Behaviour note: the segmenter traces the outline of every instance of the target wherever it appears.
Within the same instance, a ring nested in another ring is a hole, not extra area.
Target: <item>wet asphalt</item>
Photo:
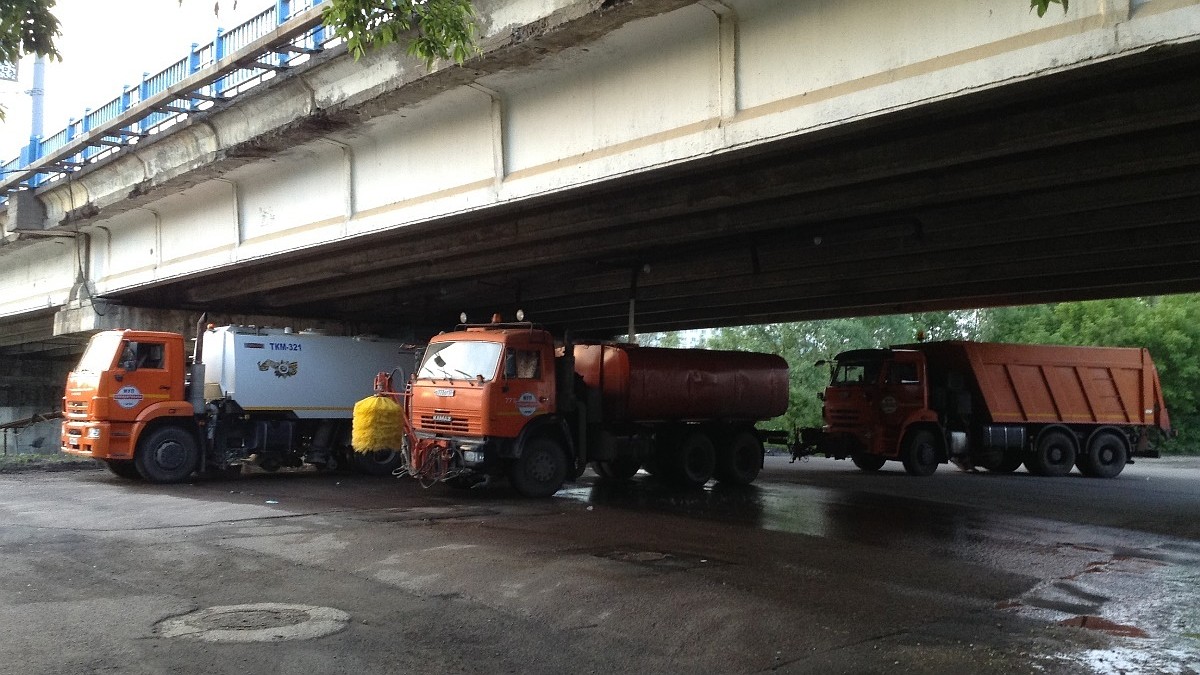
[[[102,471],[0,474],[0,673],[262,673],[539,672],[1047,673],[1200,672],[1200,459],[1141,460],[1115,480],[967,474],[944,466],[930,479],[908,478],[897,465],[868,476],[844,461],[771,457],[758,484],[744,489],[678,490],[641,473],[628,483],[604,483],[590,473],[549,500],[522,500],[502,484],[464,492],[397,479],[308,473],[259,474],[165,487],[125,481]],[[175,638],[163,627],[195,611],[257,603],[326,608],[350,619],[324,636],[290,640],[283,625],[304,620],[301,610],[252,611],[207,621],[223,628],[257,628],[265,642],[205,641],[201,631]]]

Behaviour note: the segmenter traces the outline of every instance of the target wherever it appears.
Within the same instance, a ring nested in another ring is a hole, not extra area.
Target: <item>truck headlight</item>
[[[95,439],[100,438],[101,434],[101,429],[98,427],[93,427],[88,429],[87,436],[90,439]]]
[[[479,451],[471,450],[469,451],[464,451],[462,454],[464,462],[469,464],[482,463],[484,460],[484,453]]]

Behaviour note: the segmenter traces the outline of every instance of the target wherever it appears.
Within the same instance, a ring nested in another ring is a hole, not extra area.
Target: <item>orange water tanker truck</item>
[[[528,322],[502,323],[498,317],[490,324],[464,325],[432,338],[404,395],[385,382],[380,387],[383,401],[389,393],[404,402],[404,430],[386,441],[371,436],[378,416],[355,415],[355,448],[361,450],[403,446],[406,474],[426,481],[468,486],[503,475],[520,494],[532,497],[550,496],[591,464],[600,477],[624,480],[641,469],[685,485],[701,486],[711,479],[741,485],[754,481],[762,466],[764,437],[755,424],[783,414],[788,406],[788,364],[776,355],[729,351],[654,348],[622,343],[557,340],[547,330]]]

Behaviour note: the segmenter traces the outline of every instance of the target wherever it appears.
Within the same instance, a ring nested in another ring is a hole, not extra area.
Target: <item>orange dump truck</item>
[[[530,323],[465,325],[431,339],[408,390],[408,473],[421,479],[468,487],[491,476],[508,476],[515,489],[526,496],[548,496],[582,472],[589,462],[603,478],[626,479],[642,468],[684,484],[702,485],[712,478],[731,483],[752,483],[762,466],[763,444],[755,423],[784,413],[788,405],[787,362],[775,355],[725,351],[649,348],[629,344],[556,342],[550,333]]]
[[[944,461],[999,472],[1014,472],[1023,462],[1032,474],[1062,476],[1076,466],[1084,475],[1111,478],[1119,474],[1132,456],[1156,456],[1149,446],[1150,431],[1172,432],[1157,373],[1147,349],[1055,346],[948,341],[849,351],[837,356],[830,385],[824,391],[824,427],[801,429],[792,455],[822,454],[840,459],[850,457],[862,471],[877,471],[888,460],[900,461],[910,475],[929,475]]]

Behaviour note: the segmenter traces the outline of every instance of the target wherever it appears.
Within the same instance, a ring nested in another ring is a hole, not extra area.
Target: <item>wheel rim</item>
[[[1117,452],[1115,448],[1110,444],[1104,444],[1099,450],[1097,454],[1097,459],[1100,464],[1106,466],[1114,464],[1116,460]]]
[[[1047,449],[1046,458],[1048,464],[1055,465],[1063,465],[1067,453],[1060,445],[1054,445]]]
[[[555,468],[555,464],[553,460],[546,451],[538,451],[529,460],[527,467],[527,475],[534,480],[538,482],[543,482],[551,480],[554,476]]]
[[[165,470],[169,471],[173,471],[182,467],[187,457],[187,451],[180,443],[173,441],[169,441],[159,445],[154,452],[154,460],[156,465]]]
[[[919,445],[917,449],[916,456],[917,461],[922,465],[928,465],[936,463],[936,451],[931,443],[926,442]]]

